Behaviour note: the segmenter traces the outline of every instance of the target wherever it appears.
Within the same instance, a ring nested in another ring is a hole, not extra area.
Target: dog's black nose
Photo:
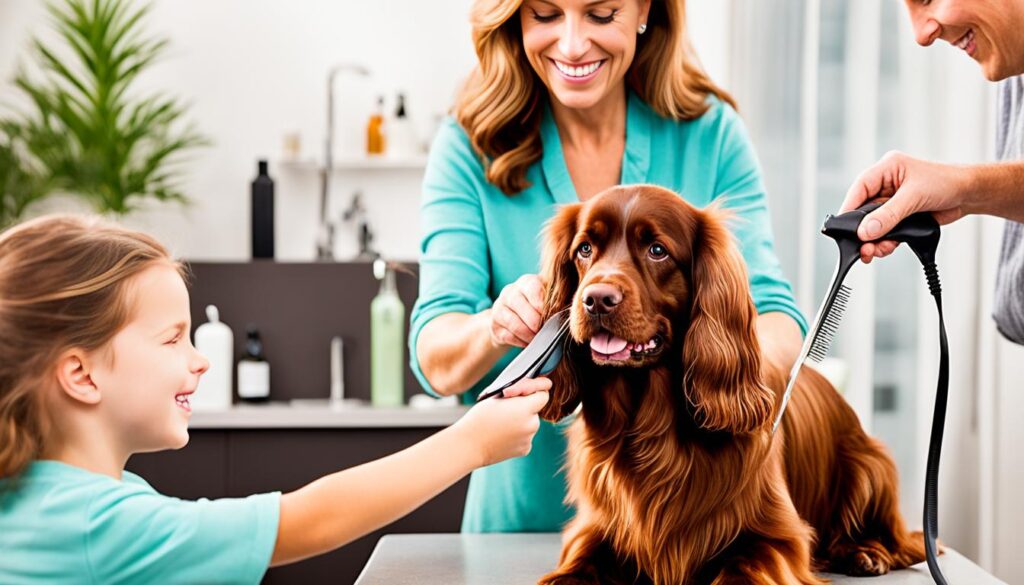
[[[609,284],[599,283],[587,286],[583,291],[583,300],[586,311],[591,314],[596,315],[602,315],[611,313],[622,301],[623,295],[621,291],[616,286]]]

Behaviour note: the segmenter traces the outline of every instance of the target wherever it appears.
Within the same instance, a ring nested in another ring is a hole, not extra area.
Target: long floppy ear
[[[756,330],[756,311],[749,293],[746,269],[738,249],[725,225],[723,213],[715,209],[700,211],[693,243],[692,304],[690,321],[683,345],[684,393],[694,408],[695,420],[704,429],[737,433],[750,432],[770,423],[776,396],[762,383],[760,350]]]
[[[542,270],[541,277],[546,287],[543,315],[545,320],[562,310],[569,308],[578,289],[579,280],[571,246],[576,233],[581,204],[571,204],[562,207],[545,227],[542,257]],[[573,367],[571,352],[572,341],[568,337],[565,341],[563,358],[548,376],[552,382],[549,402],[539,414],[543,419],[554,422],[573,412],[581,401],[578,379]]]

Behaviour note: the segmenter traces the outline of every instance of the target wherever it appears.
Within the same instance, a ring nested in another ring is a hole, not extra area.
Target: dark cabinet
[[[332,428],[328,429],[267,429],[191,430],[190,444],[181,450],[136,455],[129,461],[128,469],[142,476],[163,494],[189,499],[235,497],[270,491],[292,491],[324,475],[394,453],[434,433],[439,429],[407,428],[365,429],[353,428]],[[269,570],[264,580],[266,584],[316,583],[350,584],[354,582],[368,559],[378,539],[386,533],[414,533],[459,532],[468,481],[463,480],[411,514],[382,529],[355,541],[336,551],[294,564]]]

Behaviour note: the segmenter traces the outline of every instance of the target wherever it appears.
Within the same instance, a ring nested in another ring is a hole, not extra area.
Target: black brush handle
[[[938,223],[930,212],[917,212],[905,218],[886,234],[871,241],[890,240],[906,243],[917,249],[937,248],[940,230]],[[828,215],[825,220],[822,233],[837,240],[853,240],[859,243],[866,243],[857,236],[857,230],[866,216],[880,207],[884,202],[872,201],[854,210],[838,215]]]

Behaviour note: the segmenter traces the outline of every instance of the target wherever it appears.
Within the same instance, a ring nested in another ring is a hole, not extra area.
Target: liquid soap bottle
[[[262,342],[258,331],[252,324],[247,328],[246,353],[238,364],[238,395],[241,400],[249,402],[264,402],[269,400],[270,380],[270,366],[264,356]]]
[[[398,407],[404,403],[404,383],[405,307],[398,294],[395,273],[383,259],[376,259],[373,266],[374,275],[381,283],[380,291],[371,302],[371,402],[375,407]]]
[[[407,113],[404,94],[400,93],[397,96],[397,104],[393,118],[388,123],[388,155],[394,157],[413,157],[419,154],[419,144],[413,124]]]
[[[366,149],[368,155],[380,155],[384,153],[386,145],[384,123],[384,99],[381,95],[377,101],[377,106],[375,112],[371,116],[367,125],[367,136]]]
[[[232,406],[233,363],[234,359],[233,342],[233,333],[229,326],[220,320],[218,308],[213,305],[207,305],[206,310],[208,322],[200,325],[194,333],[196,350],[209,360],[209,368],[200,378],[196,391],[191,400],[193,410],[226,410]]]

